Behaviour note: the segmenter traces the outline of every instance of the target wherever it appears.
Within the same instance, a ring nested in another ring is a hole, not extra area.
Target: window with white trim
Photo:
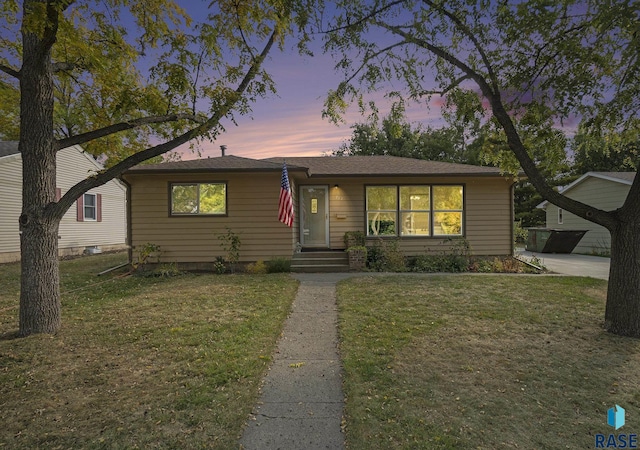
[[[463,236],[464,199],[464,187],[459,185],[385,185],[383,186],[366,186],[366,204],[367,236]]]
[[[170,212],[172,216],[214,215],[227,215],[226,183],[172,183],[170,186]]]
[[[558,224],[563,224],[563,210],[562,208],[558,208]]]
[[[97,221],[97,194],[91,194],[85,193],[83,201],[83,217],[84,221]]]
[[[78,198],[77,202],[77,221],[82,222],[102,222],[102,195],[93,193],[85,193]]]

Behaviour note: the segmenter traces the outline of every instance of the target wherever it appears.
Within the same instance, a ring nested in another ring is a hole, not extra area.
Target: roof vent
[[[225,157],[225,154],[227,147],[226,145],[220,145],[221,152],[221,156]]]

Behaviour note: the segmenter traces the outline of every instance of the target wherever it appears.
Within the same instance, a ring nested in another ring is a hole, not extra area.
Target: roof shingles
[[[286,162],[289,171],[305,171],[311,177],[346,176],[418,176],[431,175],[450,176],[454,175],[465,176],[501,176],[499,168],[414,159],[390,156],[311,157],[276,157],[258,160],[229,155],[211,158],[146,165],[138,165],[128,171],[128,173],[187,172],[231,172],[278,171],[282,169],[282,163]]]
[[[500,168],[441,162],[391,156],[359,156],[337,157],[290,157],[284,158],[287,163],[308,168],[311,176],[346,176],[417,175],[489,175],[500,176]],[[274,161],[284,159],[280,158],[268,158],[267,161]]]
[[[126,172],[130,173],[178,172],[231,172],[254,171],[280,171],[282,166],[274,162],[259,160],[228,155],[228,156],[163,163],[153,164],[143,164],[135,166]]]

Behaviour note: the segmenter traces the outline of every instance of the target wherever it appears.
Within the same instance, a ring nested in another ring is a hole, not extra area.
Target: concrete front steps
[[[349,262],[348,255],[344,250],[334,251],[304,251],[293,255],[291,266],[291,272],[298,273],[324,273],[349,272]]]

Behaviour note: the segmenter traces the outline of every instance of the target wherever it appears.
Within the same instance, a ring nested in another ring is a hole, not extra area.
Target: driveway
[[[580,276],[584,276],[607,280],[609,276],[610,258],[576,254],[533,253],[528,251],[521,250],[516,253],[522,256],[529,260],[534,256],[539,259],[544,266],[550,271],[567,275]]]

